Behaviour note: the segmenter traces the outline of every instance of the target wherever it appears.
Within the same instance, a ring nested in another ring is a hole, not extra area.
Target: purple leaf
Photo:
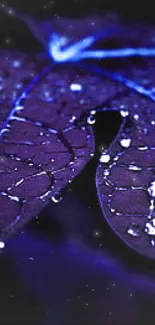
[[[106,219],[118,236],[132,248],[149,257],[154,258],[155,254],[154,248],[155,244],[154,237],[155,233],[154,220],[155,174],[155,140],[154,135],[155,131],[154,110],[154,103],[136,94],[121,99],[121,104],[126,110],[124,122],[117,136],[114,141],[110,146],[107,151],[103,152],[100,158],[100,164],[97,170],[96,182],[98,194],[101,206]],[[120,105],[120,101],[116,101],[111,105]]]
[[[123,96],[119,99],[113,100],[106,106],[111,110],[116,110],[121,109],[121,114],[125,120],[116,138],[107,151],[103,153],[100,159],[103,163],[100,164],[97,170],[96,183],[101,206],[106,219],[117,235],[131,247],[140,253],[151,258],[155,258],[155,238],[154,200],[155,162],[155,141],[154,137],[155,129],[155,123],[154,112],[155,106],[153,101],[133,92],[129,92],[127,96]],[[148,92],[148,96],[154,96],[155,76],[154,66],[155,60],[143,58],[135,61],[128,60],[121,63],[121,69],[117,69],[117,72],[123,74],[144,87]],[[153,46],[153,37],[150,29],[145,29],[144,37],[139,38],[139,45]]]
[[[5,239],[29,220],[37,215],[48,203],[51,199],[57,203],[61,198],[60,192],[84,167],[94,153],[94,139],[91,127],[89,124],[93,124],[94,115],[89,115],[89,111],[98,105],[107,101],[115,97],[117,93],[123,91],[123,87],[105,79],[104,85],[102,78],[83,73],[74,67],[65,65],[60,67],[55,67],[46,77],[36,84],[24,100],[24,103],[19,101],[17,106],[13,105],[13,110],[7,118],[7,122],[3,121],[1,130],[0,153],[0,180],[1,186],[0,199],[0,203],[2,207],[0,214],[0,231],[1,239]],[[20,69],[18,66],[18,74],[15,72],[17,68],[10,68],[15,60],[10,57],[7,61],[9,65],[8,70],[8,80],[4,89],[6,97],[2,103],[2,110],[2,115],[8,113],[14,98],[18,93],[13,94],[14,88],[19,82],[25,86],[23,78],[27,79],[32,70],[30,61],[21,64]],[[6,105],[8,111],[3,110]]]
[[[116,139],[107,151],[103,153],[100,159],[101,163],[97,171],[97,185],[101,206],[109,223],[117,234],[132,248],[145,255],[154,258],[154,250],[155,242],[153,238],[155,233],[154,204],[155,189],[154,176],[155,157],[154,152],[154,103],[131,91],[125,96],[125,87],[116,82],[87,74],[75,67],[66,64],[56,67],[27,94],[24,104],[18,103],[21,107],[13,107],[13,114],[2,124],[0,148],[0,180],[1,184],[0,201],[2,208],[0,215],[0,222],[1,238],[5,239],[12,233],[40,212],[51,199],[57,203],[61,198],[60,191],[75,178],[85,166],[94,152],[94,142],[93,133],[90,125],[95,121],[94,114],[100,108],[104,110],[119,110],[125,120]],[[68,40],[67,46],[93,33],[99,33],[105,26],[104,40],[108,40],[108,29],[110,25],[120,26],[117,18],[104,18],[103,20],[90,17],[86,20],[73,20],[54,19],[50,21],[40,21],[20,16],[47,50],[50,41],[51,33],[56,32],[59,36],[66,35]],[[123,75],[144,86],[152,93],[152,88],[154,84],[154,74],[153,67],[155,59],[147,60],[143,58],[138,61],[123,59],[117,66],[115,60],[111,67],[117,73]],[[131,32],[119,40],[119,35],[109,43],[109,48],[126,46],[141,47],[153,46],[152,28],[137,26],[137,29],[124,26]],[[5,92],[6,98],[2,99],[2,104],[6,110],[3,115],[2,121],[14,100],[18,98],[18,93],[12,92],[18,82],[19,73],[10,77],[11,68],[9,68],[10,89],[8,81]],[[26,61],[21,70],[23,74],[21,94],[27,81],[23,81],[29,74]],[[142,41],[138,40],[143,33]]]

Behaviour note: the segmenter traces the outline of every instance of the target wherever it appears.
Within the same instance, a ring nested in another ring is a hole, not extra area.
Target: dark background
[[[15,238],[11,240],[0,258],[0,324],[44,324],[104,324],[124,324],[155,324],[155,263],[133,252],[120,241],[109,228],[104,219],[98,203],[95,185],[95,174],[100,147],[104,143],[107,147],[114,138],[121,124],[121,117],[115,112],[98,115],[94,128],[96,143],[96,155],[64,195],[63,201],[58,205],[51,204],[43,211],[38,220],[32,222]],[[47,1],[7,1],[8,4],[28,14],[41,16],[45,18],[56,14],[60,16],[73,17],[80,17],[92,13],[99,13],[110,10],[119,12],[124,20],[137,20],[154,23],[155,19],[153,1],[142,2],[100,1],[65,1],[55,1],[51,4]],[[39,50],[39,44],[32,39],[30,34],[24,26],[18,28],[18,23],[0,12],[0,31],[1,47],[18,48],[25,50]],[[6,38],[13,39],[13,43],[6,44]]]
[[[59,0],[53,0],[53,2],[40,0],[34,1],[11,0],[6,2],[6,3],[23,11],[34,14],[40,14],[41,16],[45,15],[45,16],[57,13],[62,16],[81,16],[90,13],[95,13],[107,10],[113,11],[117,11],[123,15],[126,19],[128,18],[141,19],[150,21],[154,21],[154,2],[149,0],[144,2],[140,1],[130,2],[125,1],[103,0],[104,1],[98,0],[94,1],[84,0],[65,0],[67,1]]]

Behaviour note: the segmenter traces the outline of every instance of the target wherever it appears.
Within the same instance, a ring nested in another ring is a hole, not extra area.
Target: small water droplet
[[[132,225],[127,229],[127,233],[132,236],[135,237],[139,237],[140,233],[139,228],[137,225]]]
[[[149,194],[151,197],[155,197],[155,181],[154,181],[149,184],[151,185],[149,185],[147,190]]]
[[[73,161],[69,162],[69,166],[73,166],[75,163],[76,162]]]
[[[135,114],[134,117],[135,120],[138,120],[139,119],[139,115],[137,114]]]
[[[129,112],[126,110],[121,110],[120,113],[122,117],[125,117],[129,115]]]
[[[146,223],[144,231],[149,235],[155,235],[155,218],[153,219],[149,222]]]
[[[111,173],[107,170],[104,170],[103,174],[105,175],[103,176],[107,176]]]
[[[0,241],[0,249],[3,249],[5,247],[5,243],[2,241]]]
[[[138,148],[138,150],[143,151],[148,150],[148,146],[142,146]]]
[[[54,203],[58,203],[63,199],[60,192],[55,192],[53,196],[51,198]]]
[[[96,121],[95,117],[93,116],[95,115],[90,115],[87,119],[87,123],[91,125],[95,123]]]
[[[142,168],[135,165],[129,165],[128,170],[137,171],[143,170],[142,169]]]
[[[70,90],[73,91],[77,91],[78,92],[82,90],[82,88],[81,84],[76,83],[72,83],[70,86]]]
[[[91,110],[90,113],[90,115],[95,115],[96,113],[96,111],[95,110]]]
[[[155,240],[153,239],[151,239],[151,246],[153,246],[154,248],[155,244]]]
[[[69,120],[70,123],[74,123],[77,118],[75,118],[77,117],[73,115]]]

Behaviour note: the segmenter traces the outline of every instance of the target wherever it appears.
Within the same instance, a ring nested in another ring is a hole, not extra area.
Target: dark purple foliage
[[[53,67],[47,75],[35,84],[27,95],[21,108],[16,110],[13,116],[4,127],[0,143],[0,203],[1,207],[0,218],[0,231],[1,239],[5,239],[29,220],[36,216],[52,200],[57,203],[61,197],[59,192],[77,176],[94,154],[94,137],[91,125],[94,121],[94,112],[100,110],[118,110],[124,119],[124,121],[116,138],[107,151],[103,152],[97,172],[96,180],[99,199],[104,215],[113,229],[128,245],[142,254],[154,258],[155,234],[154,204],[155,190],[155,156],[154,152],[155,146],[154,132],[155,128],[154,107],[154,102],[116,82],[90,73],[70,64],[65,64]],[[124,27],[124,36],[107,34],[104,38],[109,48],[154,46],[153,30],[149,27],[136,25],[132,27],[121,25],[116,16],[107,16],[103,19],[94,17],[83,20],[73,20],[55,19],[51,22],[40,21],[22,17],[35,36],[39,39],[46,49],[52,32],[69,37],[70,44],[92,33],[98,33],[105,28],[117,31],[120,27]],[[1,96],[0,101],[2,126],[15,101],[35,75],[39,74],[48,61],[39,55],[33,57],[18,53],[7,53],[3,51],[1,55]],[[154,59],[124,59],[107,62],[107,67],[114,71],[131,79],[152,93],[154,92]]]
[[[1,172],[0,176],[1,190],[0,203],[2,207],[0,217],[1,238],[5,239],[13,232],[20,227],[26,222],[37,215],[47,204],[51,199],[55,202],[60,201],[59,193],[84,167],[94,153],[94,139],[92,129],[90,125],[92,121],[89,115],[89,111],[101,103],[115,97],[116,93],[121,91],[123,87],[119,85],[111,85],[111,81],[106,80],[103,87],[102,78],[94,76],[90,73],[85,74],[78,69],[65,65],[65,66],[53,68],[46,77],[36,84],[25,100],[24,105],[19,110],[17,109],[12,119],[10,119],[1,136],[0,149],[0,160]],[[36,73],[33,59],[24,62],[25,56],[21,55],[20,60],[18,52],[8,56],[4,53],[4,63],[8,66],[2,68],[7,74],[2,77],[4,84],[2,96],[2,125],[15,99],[30,80]],[[81,86],[81,91],[73,91],[72,87],[77,84]],[[36,62],[42,66],[41,59]]]

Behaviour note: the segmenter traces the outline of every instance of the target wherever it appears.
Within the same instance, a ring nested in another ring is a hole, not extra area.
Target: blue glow
[[[116,58],[123,58],[136,56],[140,56],[144,57],[149,56],[155,56],[155,48],[123,48],[119,49],[103,50],[97,50],[91,51],[93,50],[83,51],[86,49],[96,42],[97,38],[97,36],[90,36],[79,41],[72,45],[71,45],[64,49],[62,49],[63,46],[67,44],[68,41],[66,37],[60,37],[60,36],[56,34],[52,34],[49,44],[49,53],[55,62],[67,62],[71,61],[73,62],[85,59],[91,58],[95,59]]]
[[[6,249],[9,255],[15,260],[20,262],[17,268],[17,270],[22,277],[26,284],[29,284],[33,290],[41,299],[45,298],[49,295],[51,298],[51,287],[55,280],[58,284],[63,273],[57,271],[63,268],[64,272],[64,278],[67,285],[60,288],[60,295],[64,289],[68,293],[68,284],[70,281],[70,273],[75,284],[77,280],[80,286],[80,279],[79,275],[86,279],[89,270],[91,270],[92,276],[96,278],[102,284],[102,278],[108,274],[113,282],[120,281],[131,288],[141,292],[155,293],[155,285],[154,276],[148,275],[145,270],[138,271],[134,269],[128,270],[120,259],[115,257],[113,253],[103,248],[101,249],[95,249],[90,247],[81,237],[77,240],[72,238],[72,240],[67,238],[64,242],[60,241],[58,244],[51,239],[43,238],[37,236],[31,231],[24,230],[24,234],[12,239]],[[33,267],[29,259],[30,255],[34,257]],[[45,261],[38,269],[38,261],[43,260]],[[42,281],[42,276],[44,272],[46,274],[45,281]],[[55,289],[58,293],[58,288],[56,285]],[[81,269],[84,271],[79,273]]]
[[[71,45],[64,49],[62,49],[63,46],[67,44],[67,38],[61,37],[58,35],[54,33],[55,34],[52,34],[49,44],[49,52],[52,58],[55,62],[59,62],[59,63],[63,62],[76,61],[75,57],[76,58],[78,58],[80,53],[86,48],[87,48],[92,45],[95,41],[95,37],[91,36],[88,37],[83,39],[76,43]]]
[[[145,56],[143,57],[150,56],[155,56],[155,48],[122,48],[120,49],[103,50],[89,51],[84,51],[79,53],[78,56],[75,56],[75,60],[79,60],[91,58],[97,59],[114,58],[123,58],[135,56]]]
[[[19,60],[15,60],[12,62],[12,66],[15,68],[19,68],[21,66],[21,62]]]

